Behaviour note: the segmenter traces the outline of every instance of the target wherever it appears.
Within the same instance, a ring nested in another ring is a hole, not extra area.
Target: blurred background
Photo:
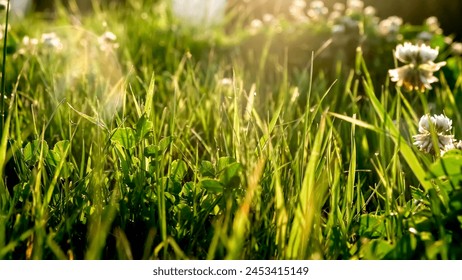
[[[442,28],[446,34],[453,34],[460,39],[462,34],[462,24],[459,23],[462,16],[462,0],[408,0],[404,1],[400,0],[363,0],[366,6],[370,5],[376,8],[378,17],[384,18],[394,15],[402,17],[405,23],[416,24],[422,24],[429,16],[435,16],[439,19]],[[266,13],[271,13],[275,14],[288,13],[289,5],[290,0],[228,0],[228,8],[237,7],[254,16],[260,16]],[[45,0],[11,0],[12,6],[18,13],[22,15],[27,12],[36,11],[48,13],[52,13],[57,1]],[[104,2],[106,3],[115,4],[128,1],[126,0],[57,0],[65,6],[78,6],[80,11],[87,12],[91,11],[92,5]],[[323,0],[326,6],[331,7],[336,3],[346,3],[347,0]],[[306,0],[308,5],[314,0]],[[142,2],[147,0],[138,0]],[[153,3],[157,0],[151,0]]]
[[[446,34],[455,34],[459,39],[462,34],[462,24],[459,23],[462,16],[462,0],[408,0],[404,1],[400,0],[363,0],[365,6],[373,6],[377,11],[377,16],[381,18],[386,18],[390,16],[398,16],[403,18],[403,22],[418,25],[423,23],[429,16],[435,16],[439,19],[442,28]],[[242,5],[242,8],[252,10],[257,14],[272,13],[278,14],[281,13],[288,13],[289,5],[287,0],[229,0],[230,6],[237,5]],[[336,3],[341,3],[346,4],[347,0],[324,0],[325,5],[330,8]],[[306,0],[307,6],[315,0]]]

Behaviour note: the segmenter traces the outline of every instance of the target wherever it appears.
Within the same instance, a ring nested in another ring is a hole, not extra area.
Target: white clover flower
[[[311,9],[318,12],[319,14],[323,14],[324,15],[328,13],[327,7],[325,6],[323,1],[320,1],[319,0],[311,2],[310,6],[310,10]]]
[[[337,2],[337,3],[334,4],[332,10],[333,8],[333,11],[343,12],[345,9],[345,4]]]
[[[348,0],[347,3],[347,14],[357,14],[362,13],[362,12],[364,8],[364,2],[361,0]]]
[[[293,0],[291,4],[291,7],[298,8],[298,9],[302,9],[306,8],[306,2],[303,0]]]
[[[100,36],[98,41],[101,42],[109,42],[111,43],[116,42],[117,38],[117,36],[113,33],[109,31],[107,31]]]
[[[332,24],[336,24],[343,16],[343,13],[339,11],[334,10],[334,11],[331,12],[328,17],[328,22]]]
[[[426,25],[430,26],[439,27],[439,21],[437,17],[433,16],[429,17],[425,20]]]
[[[428,27],[430,32],[434,33],[435,34],[440,34],[442,33],[442,29],[440,28],[440,24],[438,18],[434,16],[430,16],[432,17],[427,18],[425,22],[425,23]]]
[[[35,38],[31,38],[28,36],[24,36],[22,40],[22,42],[23,46],[28,47],[35,47],[39,44],[39,40]]]
[[[398,39],[400,27],[402,26],[403,22],[402,18],[395,16],[391,16],[379,22],[378,29],[379,34],[384,37],[389,41],[394,41]]]
[[[337,25],[333,25],[331,30],[334,37],[335,36],[340,34],[344,34],[346,32],[346,28],[345,25],[341,24],[335,24]]]
[[[432,33],[425,31],[420,32],[417,36],[417,39],[424,42],[430,42],[434,35]]]
[[[102,51],[106,52],[111,51],[114,49],[116,49],[120,46],[119,45],[117,42],[117,36],[113,33],[109,31],[107,31],[101,35],[97,40],[98,40],[99,47]]]
[[[369,17],[374,17],[376,15],[377,11],[374,7],[370,6],[366,6],[368,7],[364,8],[364,14]]]
[[[17,54],[18,55],[35,54],[37,49],[38,43],[39,45],[39,40],[35,38],[31,38],[28,36],[24,36],[22,40],[21,47],[18,51]]]
[[[461,150],[462,150],[462,140],[460,140],[456,142],[458,143],[454,146],[458,149]]]
[[[323,1],[315,1],[311,2],[309,10],[308,9],[307,13],[309,17],[310,18],[314,20],[319,20],[325,17],[328,13],[328,8],[325,6]]]
[[[435,133],[438,140],[438,145],[441,155],[450,150],[455,148],[455,144],[454,135],[448,134],[452,128],[452,120],[442,114],[440,115],[432,115],[434,116],[426,115],[422,116],[419,122],[419,134],[413,136],[414,142],[413,144],[417,146],[421,151],[428,153],[434,153],[434,148],[432,140],[432,132]]]
[[[289,12],[292,17],[297,21],[300,22],[304,22],[308,21],[308,17],[305,12],[306,4],[307,3],[303,0],[294,0],[289,7]]]
[[[266,23],[273,23],[277,20],[276,19],[274,15],[270,13],[265,13],[262,17],[263,22]]]
[[[49,33],[43,33],[41,37],[41,43],[45,46],[52,49],[59,50],[63,49],[63,45],[59,37],[53,32]]]
[[[460,42],[455,42],[451,44],[451,52],[456,55],[462,55],[462,43]]]
[[[8,1],[6,0],[0,0],[0,11],[6,10],[8,6]]]
[[[257,34],[262,29],[264,25],[262,21],[259,19],[254,19],[250,22],[249,29],[249,33],[253,35]]]
[[[219,84],[222,86],[228,87],[233,85],[233,79],[231,78],[224,78],[220,80],[219,79]]]
[[[39,42],[40,41],[36,38],[31,38],[28,36],[24,36],[22,39],[22,44],[24,48],[30,49],[34,49],[38,46]]]
[[[360,25],[359,21],[347,16],[345,16],[338,20],[333,25],[331,29],[332,35],[332,43],[343,47],[347,44],[351,44],[353,40],[355,41],[359,39],[360,33],[359,35]]]
[[[405,90],[411,91],[412,90],[418,90],[422,92],[426,89],[430,89],[432,88],[430,84],[438,81],[438,78],[432,75],[447,63],[445,62],[433,63],[438,54],[438,48],[434,49],[424,44],[418,45],[414,45],[408,42],[403,45],[399,43],[394,53],[395,57],[401,62],[406,63],[407,65],[397,68],[389,70],[389,74],[393,82],[396,82],[399,87],[404,86]]]
[[[414,45],[408,42],[403,45],[398,45],[396,49],[395,55],[397,59],[404,63],[422,64],[432,62],[435,60],[438,55],[438,48],[434,49],[424,44],[420,45]]]
[[[452,128],[452,120],[448,118],[442,114],[438,115],[434,115],[433,118],[432,122],[434,122],[435,128],[438,133],[444,133],[449,132]]]
[[[348,29],[346,30],[358,30],[360,25],[359,21],[353,19],[349,17],[344,17],[341,21],[344,26]]]
[[[427,133],[431,132],[430,121],[434,127],[435,131],[440,134],[448,132],[452,129],[452,120],[448,118],[442,114],[438,115],[434,115],[432,116],[426,115],[422,116],[419,122],[419,132],[422,133]]]

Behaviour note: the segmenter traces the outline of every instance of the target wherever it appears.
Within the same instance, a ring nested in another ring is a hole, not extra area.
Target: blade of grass
[[[144,112],[145,112],[148,119],[152,119],[151,118],[153,107],[153,101],[155,90],[155,74],[153,73],[151,77],[151,80],[149,86],[147,90],[146,101],[144,108]]]
[[[346,214],[345,218],[348,224],[351,222],[353,216],[351,212],[354,208],[353,207],[354,192],[355,186],[356,164],[356,142],[355,135],[356,127],[353,121],[351,131],[351,144],[350,161],[348,173],[348,177],[346,187],[346,194],[345,201],[346,205],[345,206]],[[352,119],[356,119],[356,114],[354,114]]]
[[[8,32],[9,14],[10,4],[10,0],[8,0],[6,10],[5,25],[3,43],[2,64],[2,69],[1,90],[1,98],[0,103],[1,109],[0,107],[1,118],[0,129],[0,133],[3,133],[3,128],[5,121],[5,108],[6,86],[5,82],[6,76],[6,62],[7,46]]]
[[[315,179],[317,175],[317,167],[319,163],[319,159],[321,155],[326,124],[325,116],[322,116],[320,124],[312,148],[310,152],[310,156],[306,167],[299,197],[297,203],[294,220],[290,230],[289,242],[287,248],[287,257],[291,259],[304,258],[307,256],[309,244],[313,227],[315,212],[320,210],[316,204],[315,194],[316,190]]]
[[[242,257],[241,253],[243,248],[244,242],[246,238],[245,234],[248,233],[248,228],[250,225],[249,214],[251,207],[252,201],[254,196],[258,191],[260,187],[259,182],[263,173],[264,168],[266,160],[263,158],[261,158],[248,179],[249,185],[248,184],[246,195],[242,204],[237,212],[233,222],[232,231],[233,232],[228,242],[228,249],[229,251],[226,257],[227,260],[234,259],[241,259]]]
[[[0,250],[4,249],[6,242],[6,233],[7,221],[9,217],[8,212],[9,212],[10,196],[8,189],[5,183],[4,176],[4,171],[6,164],[7,148],[8,138],[9,136],[11,115],[9,114],[6,119],[5,125],[2,132],[1,136],[0,149]]]

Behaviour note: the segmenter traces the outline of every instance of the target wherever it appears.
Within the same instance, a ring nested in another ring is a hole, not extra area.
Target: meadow
[[[462,259],[462,141],[462,70],[461,45],[439,28],[434,17],[416,26],[396,18],[378,19],[372,9],[355,0],[328,10],[319,3],[304,6],[302,1],[293,1],[290,14],[255,17],[243,7],[230,8],[221,22],[214,24],[188,24],[173,14],[169,0],[141,0],[95,6],[90,14],[79,12],[76,6],[58,7],[52,18],[35,12],[22,19],[8,18],[5,9],[1,11],[2,29],[2,84],[0,162],[0,259],[395,259]]]

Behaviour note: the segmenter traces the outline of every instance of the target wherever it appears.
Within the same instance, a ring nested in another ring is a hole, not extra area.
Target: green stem
[[[2,67],[1,94],[1,99],[0,104],[1,108],[0,109],[1,113],[0,134],[0,135],[3,134],[3,129],[4,125],[5,115],[4,103],[6,94],[5,91],[5,87],[6,65],[6,58],[7,46],[8,24],[9,18],[10,0],[7,1],[6,13],[4,38],[3,47],[3,58]]]

